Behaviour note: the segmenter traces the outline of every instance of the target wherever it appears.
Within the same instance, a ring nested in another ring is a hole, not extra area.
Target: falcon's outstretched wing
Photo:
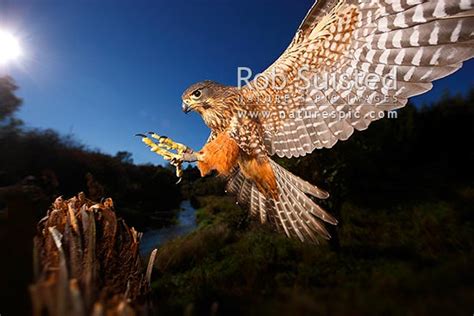
[[[271,154],[288,157],[301,156],[311,152],[316,148],[330,148],[339,140],[347,140],[355,130],[365,130],[372,121],[381,117],[384,111],[403,107],[409,97],[431,90],[432,81],[445,76],[459,69],[462,62],[474,56],[474,0],[376,0],[346,1],[320,0],[312,7],[302,23],[289,47],[261,76],[242,89],[244,95],[254,99],[248,109],[266,113],[259,116],[262,125],[266,150]],[[356,77],[367,81],[356,83]]]

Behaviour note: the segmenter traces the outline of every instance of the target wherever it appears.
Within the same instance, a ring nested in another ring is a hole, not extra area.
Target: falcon
[[[182,95],[182,108],[184,112],[196,111],[212,131],[207,142],[199,152],[154,133],[148,136],[139,134],[149,147],[177,167],[178,177],[181,173],[182,162],[196,162],[202,176],[214,171],[228,179],[227,191],[235,195],[238,202],[248,208],[252,216],[293,238],[303,241],[318,242],[319,238],[331,238],[322,222],[337,225],[337,220],[318,205],[317,199],[326,199],[329,195],[326,191],[303,180],[276,163],[271,157],[301,157],[319,148],[330,148],[340,141],[347,140],[354,132],[367,129],[371,122],[383,117],[387,112],[404,107],[409,97],[423,93],[432,88],[432,81],[446,76],[461,68],[463,61],[473,57],[474,12],[472,0],[362,0],[320,0],[313,5],[302,22],[289,46],[271,66],[242,87],[227,86],[213,81],[204,81],[191,85]]]

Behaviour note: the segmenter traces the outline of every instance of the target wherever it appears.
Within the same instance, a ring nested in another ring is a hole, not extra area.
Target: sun
[[[15,36],[8,32],[0,29],[0,64],[5,64],[12,61],[18,59],[22,55],[22,51],[18,40]]]

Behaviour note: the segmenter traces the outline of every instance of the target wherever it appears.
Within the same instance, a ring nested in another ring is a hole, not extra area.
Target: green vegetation
[[[179,314],[185,309],[191,308],[200,313],[208,312],[217,301],[221,314],[257,314],[286,315],[292,314],[371,315],[418,315],[467,314],[472,307],[474,272],[471,267],[474,257],[474,227],[472,211],[462,205],[472,205],[474,198],[473,189],[461,191],[454,200],[449,202],[441,200],[401,207],[396,205],[385,209],[368,210],[349,203],[343,203],[341,217],[344,221],[338,229],[340,248],[335,250],[328,243],[309,245],[290,240],[258,224],[249,223],[245,212],[235,206],[230,198],[215,196],[200,199],[202,206],[199,210],[200,227],[188,236],[171,241],[159,250],[156,267],[154,286],[158,309]]]
[[[181,314],[185,311],[206,314],[216,310],[221,314],[280,315],[447,315],[464,315],[472,313],[474,298],[474,271],[471,266],[474,261],[474,151],[469,142],[474,136],[474,92],[464,98],[446,96],[435,105],[418,109],[411,105],[400,111],[398,119],[375,122],[368,131],[357,133],[348,141],[339,143],[331,150],[321,150],[300,159],[278,161],[300,176],[327,189],[332,197],[320,203],[341,221],[337,228],[331,228],[332,239],[319,245],[309,245],[288,239],[249,219],[246,211],[236,206],[232,198],[222,196],[222,180],[209,178],[186,184],[186,194],[194,196],[199,227],[195,232],[167,243],[158,252],[154,284],[157,308],[165,314]]]

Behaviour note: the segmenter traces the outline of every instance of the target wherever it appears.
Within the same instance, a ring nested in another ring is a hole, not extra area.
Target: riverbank
[[[471,310],[474,291],[470,285],[474,279],[471,264],[474,260],[474,227],[472,223],[472,211],[473,189],[467,187],[458,191],[456,196],[448,200],[434,198],[429,201],[371,209],[364,208],[349,202],[343,204],[340,217],[341,222],[336,231],[340,246],[336,248],[323,241],[321,245],[310,245],[290,240],[266,227],[248,220],[247,213],[235,205],[231,198],[210,196],[200,199],[201,205],[197,212],[199,227],[190,234],[167,242],[159,250],[155,265],[156,271],[152,284],[157,305],[164,314],[180,314],[190,309],[195,314],[209,314],[213,309],[224,315],[378,315],[427,315],[466,314]]]

